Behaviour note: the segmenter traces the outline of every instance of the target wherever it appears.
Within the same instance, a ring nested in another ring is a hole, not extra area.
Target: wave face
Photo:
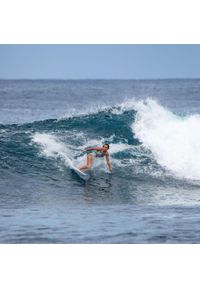
[[[84,148],[95,145],[101,145],[105,142],[112,143],[111,155],[115,160],[125,159],[130,160],[135,157],[134,147],[139,147],[139,142],[134,136],[131,128],[131,124],[135,116],[135,111],[122,111],[119,107],[114,109],[110,108],[96,113],[68,118],[59,120],[55,119],[44,120],[20,125],[1,125],[1,148],[2,152],[5,156],[1,160],[1,167],[8,166],[8,168],[17,169],[18,166],[23,167],[28,172],[27,167],[30,163],[30,168],[43,171],[43,164],[40,169],[39,165],[41,158],[48,163],[49,158],[54,158],[55,161],[63,160],[67,166],[68,158],[75,158],[80,161],[86,156],[80,154]]]

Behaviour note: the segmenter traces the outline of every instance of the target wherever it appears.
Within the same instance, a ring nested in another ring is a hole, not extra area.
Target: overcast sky
[[[102,78],[107,79],[117,78],[128,79],[180,78],[200,78],[200,45],[0,45],[0,79],[11,78],[51,78],[74,79]]]

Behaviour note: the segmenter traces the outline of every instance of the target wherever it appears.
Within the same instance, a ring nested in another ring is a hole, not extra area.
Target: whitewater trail
[[[66,145],[58,140],[56,137],[56,136],[48,134],[42,133],[35,133],[32,138],[33,142],[38,143],[36,144],[40,146],[41,155],[42,154],[47,157],[58,158],[58,157],[62,159],[68,167],[71,167],[72,165],[73,164],[71,159],[67,156],[70,153]]]

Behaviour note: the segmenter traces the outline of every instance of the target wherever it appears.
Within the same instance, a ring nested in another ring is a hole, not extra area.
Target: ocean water
[[[0,235],[0,243],[175,243],[200,243],[200,79],[175,79],[173,80],[26,80],[0,80]],[[82,151],[86,147],[102,145],[110,142],[110,155],[114,173],[110,174],[103,159],[96,159],[88,181],[82,181],[68,166],[72,158],[75,164],[84,163],[86,156]]]

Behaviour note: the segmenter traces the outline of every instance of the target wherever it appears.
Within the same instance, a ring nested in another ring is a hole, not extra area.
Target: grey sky
[[[54,78],[71,79],[106,78],[110,79],[115,78],[129,79],[164,78],[200,78],[200,45],[0,45],[0,79],[11,78]]]

